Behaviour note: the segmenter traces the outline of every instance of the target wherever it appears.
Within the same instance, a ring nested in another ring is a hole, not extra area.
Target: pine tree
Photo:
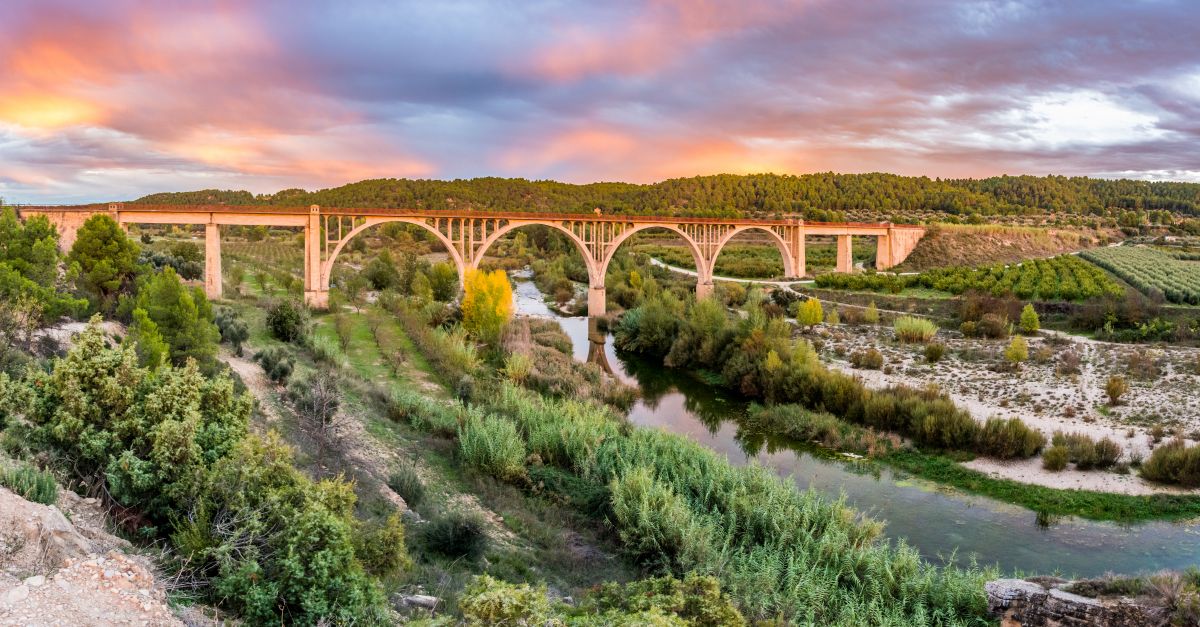
[[[114,302],[116,294],[133,279],[139,247],[109,215],[97,214],[88,219],[80,228],[68,257],[68,263],[79,266],[78,285],[86,293],[94,299],[94,303],[101,309],[110,310]]]

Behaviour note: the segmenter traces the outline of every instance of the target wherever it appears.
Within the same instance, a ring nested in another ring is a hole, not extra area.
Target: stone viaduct
[[[161,205],[115,203],[73,206],[20,206],[21,216],[45,215],[60,231],[60,245],[69,249],[79,228],[92,214],[108,214],[119,224],[181,224],[206,226],[205,289],[210,298],[222,297],[220,226],[228,225],[300,227],[304,233],[304,281],[306,302],[312,307],[326,308],[333,264],[349,240],[370,227],[391,222],[409,223],[427,230],[445,246],[462,279],[468,269],[475,268],[493,243],[515,229],[535,224],[562,231],[579,249],[589,273],[589,316],[603,315],[606,301],[604,278],[610,262],[618,247],[634,234],[655,228],[676,233],[691,251],[697,270],[697,296],[708,296],[713,290],[713,267],[721,249],[735,236],[748,230],[763,233],[781,252],[786,277],[802,277],[806,275],[805,237],[809,235],[835,236],[837,243],[837,271],[852,272],[852,236],[878,237],[876,268],[883,270],[897,265],[909,255],[925,231],[918,226],[883,223],[827,223],[788,219],[705,218],[627,215],[415,210],[395,209],[203,205]]]

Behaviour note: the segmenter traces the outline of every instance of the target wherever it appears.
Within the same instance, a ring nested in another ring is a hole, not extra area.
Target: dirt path
[[[258,401],[258,405],[269,425],[277,424],[279,417],[275,410],[274,403],[277,399],[275,385],[267,378],[260,365],[244,357],[239,357],[222,345],[218,355],[219,359],[228,365],[240,378],[254,398]],[[248,347],[244,347],[244,352],[249,352]]]

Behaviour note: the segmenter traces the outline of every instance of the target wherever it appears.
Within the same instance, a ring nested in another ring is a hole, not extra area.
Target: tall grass
[[[0,473],[0,484],[27,500],[46,505],[53,505],[57,500],[57,486],[53,475],[30,466],[23,466],[5,469]]]
[[[910,316],[903,316],[895,319],[894,324],[895,335],[899,341],[906,343],[926,343],[933,339],[937,331],[936,324],[927,319]]]
[[[505,418],[488,415],[467,420],[459,430],[459,445],[460,453],[467,464],[476,468],[501,480],[512,481],[526,475],[524,465],[526,453],[524,440],[520,437],[513,422]]]
[[[750,616],[765,618],[780,615],[799,623],[838,624],[966,624],[985,621],[986,603],[981,584],[991,574],[971,566],[939,568],[922,561],[917,552],[902,543],[893,546],[878,539],[883,525],[862,516],[840,501],[831,501],[814,492],[802,492],[761,466],[733,467],[726,459],[685,438],[656,430],[632,429],[612,420],[608,410],[580,402],[545,399],[507,384],[498,393],[491,409],[509,416],[530,442],[530,450],[592,482],[610,486],[614,526],[629,554],[643,564],[679,573],[693,571],[716,576]]]

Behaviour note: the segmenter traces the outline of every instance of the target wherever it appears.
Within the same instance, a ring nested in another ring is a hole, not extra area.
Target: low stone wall
[[[1135,627],[1148,627],[1167,624],[1168,616],[1163,608],[1141,605],[1129,599],[1095,599],[1073,594],[1062,589],[1073,582],[1059,581],[1044,585],[1033,581],[1014,579],[1004,579],[988,582],[985,587],[990,610],[1000,621],[1001,627],[1074,627],[1078,626]]]

